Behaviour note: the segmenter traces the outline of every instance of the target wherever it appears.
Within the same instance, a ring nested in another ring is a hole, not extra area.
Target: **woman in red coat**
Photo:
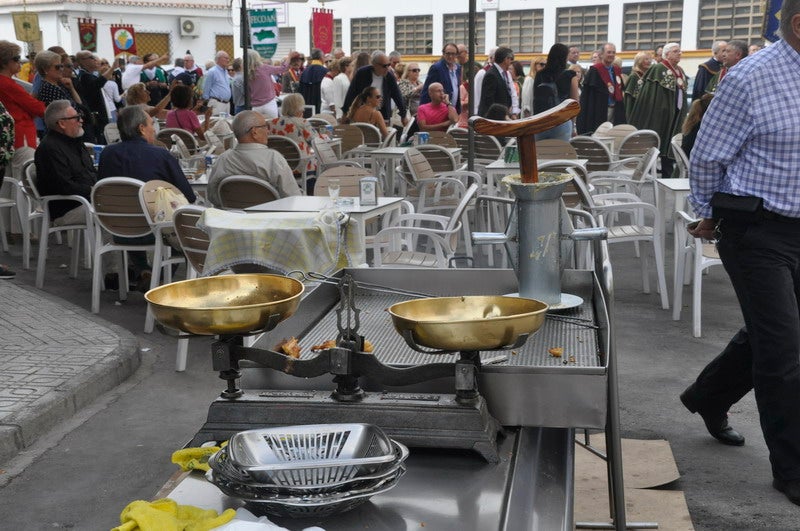
[[[35,148],[37,144],[36,130],[33,118],[43,116],[45,109],[44,103],[36,99],[25,91],[12,77],[21,70],[21,50],[19,46],[6,40],[0,40],[0,99],[15,121],[15,139],[14,144],[15,148],[27,146]]]

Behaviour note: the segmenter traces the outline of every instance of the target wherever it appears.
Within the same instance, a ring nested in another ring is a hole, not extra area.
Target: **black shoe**
[[[745,442],[745,438],[728,425],[727,413],[715,414],[701,411],[692,403],[690,392],[691,386],[680,395],[680,400],[689,411],[693,413],[699,413],[704,422],[707,429],[710,434],[719,441],[724,444],[734,446],[743,446]]]
[[[104,278],[104,285],[106,290],[110,290],[117,291],[119,288],[119,279],[117,273],[107,273]]]
[[[0,264],[0,279],[11,279],[15,278],[15,272]]]
[[[800,506],[800,480],[782,480],[774,477],[773,482],[773,487],[777,490],[785,494],[788,499],[793,503]]]

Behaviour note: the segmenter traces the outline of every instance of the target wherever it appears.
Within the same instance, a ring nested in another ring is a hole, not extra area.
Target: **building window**
[[[603,44],[608,41],[608,5],[596,5],[594,6],[570,7],[557,9],[557,36],[556,41],[580,47],[584,51],[597,50]]]
[[[444,40],[441,47],[448,43],[463,44],[468,46],[468,24],[469,18],[468,13],[460,13],[458,14],[445,14],[443,18],[443,28]],[[482,51],[485,47],[485,12],[477,12],[475,15],[475,25],[476,29],[475,36],[475,49]]]
[[[234,52],[234,44],[233,35],[215,35],[215,51],[225,51],[232,59],[236,56]]]
[[[433,20],[431,15],[425,15],[421,16],[401,16],[395,17],[395,45],[394,49],[402,54],[425,54],[429,55],[433,53],[432,30]]]
[[[739,39],[749,43],[755,41],[762,42],[761,29],[763,20],[761,0],[700,0],[699,5],[697,49],[710,49],[714,41]]]
[[[497,37],[496,42],[500,45],[508,46],[516,53],[539,53],[543,51],[543,42],[542,38],[543,28],[543,10],[517,10],[513,11],[498,11],[497,16]]]
[[[342,19],[333,19],[333,47],[331,52],[336,48],[342,48]],[[313,21],[309,19],[309,51],[315,47],[313,41]]]
[[[357,18],[351,19],[351,54],[354,55],[358,52],[366,52],[370,53],[375,50],[385,50],[386,43],[385,38],[386,29],[385,24],[385,18],[381,17],[376,17],[372,18]]]
[[[154,53],[159,55],[166,54],[170,54],[170,34],[166,33],[158,33],[138,32],[135,33],[135,40],[137,55],[143,57],[147,54]]]
[[[651,50],[670,42],[680,42],[681,36],[682,16],[683,4],[682,0],[671,0],[673,1],[628,4],[624,4],[624,28],[622,50]]]

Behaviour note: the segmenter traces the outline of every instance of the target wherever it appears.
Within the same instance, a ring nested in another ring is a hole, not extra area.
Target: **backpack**
[[[538,114],[558,105],[561,101],[558,93],[558,89],[554,81],[549,81],[547,82],[542,82],[534,87],[533,108],[534,114]]]

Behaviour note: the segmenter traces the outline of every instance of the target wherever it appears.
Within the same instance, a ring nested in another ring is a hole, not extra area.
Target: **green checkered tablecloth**
[[[359,266],[365,263],[365,253],[356,222],[342,215],[329,211],[310,213],[292,212],[270,213],[246,213],[207,209],[197,224],[210,236],[210,244],[204,267],[204,275],[213,275],[233,266],[244,264],[257,264],[285,273],[296,270],[329,274],[343,267]]]

